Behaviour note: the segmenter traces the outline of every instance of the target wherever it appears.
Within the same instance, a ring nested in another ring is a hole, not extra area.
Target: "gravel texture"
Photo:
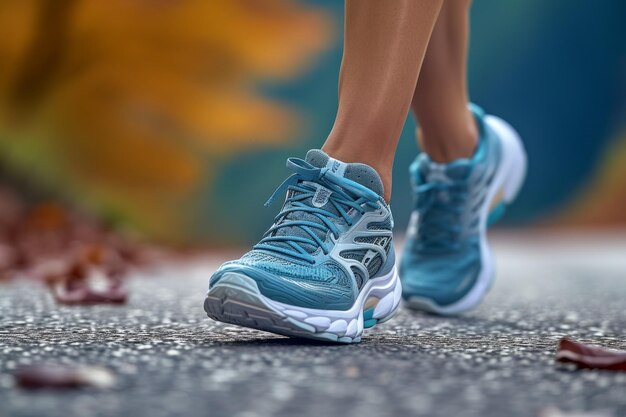
[[[553,356],[558,340],[564,336],[626,350],[626,237],[555,237],[498,235],[495,246],[498,257],[498,279],[486,302],[475,311],[459,318],[441,318],[403,311],[395,319],[366,333],[359,345],[336,345],[307,342],[220,324],[205,318],[202,306],[207,278],[221,260],[215,257],[189,265],[174,265],[131,279],[131,301],[125,306],[57,307],[43,288],[23,282],[0,285],[0,416],[146,416],[199,415],[222,416],[367,416],[371,415],[464,416],[537,416],[552,406],[565,414],[585,412],[595,416],[626,416],[626,373],[575,370],[553,364]],[[12,375],[20,366],[43,362],[107,367],[117,376],[113,388],[95,389],[26,391],[16,387]]]

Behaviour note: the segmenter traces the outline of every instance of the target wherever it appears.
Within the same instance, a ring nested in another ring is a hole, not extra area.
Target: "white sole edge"
[[[290,305],[272,300],[262,295],[253,279],[242,274],[234,273],[227,273],[209,290],[204,306],[207,315],[215,320],[288,336],[343,343],[358,343],[364,330],[364,306],[376,300],[376,304],[370,304],[374,309],[372,318],[381,323],[390,319],[396,312],[400,303],[402,289],[395,266],[387,275],[368,280],[350,310],[333,310],[313,309]]]

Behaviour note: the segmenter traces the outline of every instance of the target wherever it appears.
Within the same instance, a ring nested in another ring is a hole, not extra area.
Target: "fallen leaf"
[[[119,304],[126,303],[128,296],[123,284],[132,269],[148,267],[172,258],[174,252],[169,249],[160,248],[137,242],[90,217],[60,202],[50,201],[34,201],[29,204],[10,188],[0,183],[0,279],[28,278],[47,285],[57,303],[67,305]]]
[[[562,363],[574,363],[578,368],[585,369],[599,369],[617,371],[626,371],[626,351],[621,351],[609,349],[598,346],[585,344],[574,341],[568,338],[563,338],[560,342],[556,353],[555,360]]]
[[[126,291],[121,288],[109,288],[101,290],[97,290],[89,287],[87,283],[83,282],[78,286],[71,288],[67,288],[63,283],[53,287],[53,294],[54,298],[59,304],[70,305],[82,305],[105,304],[122,304],[126,302],[128,296]]]
[[[114,375],[108,369],[97,367],[86,367],[82,366],[76,367],[54,364],[38,364],[23,367],[16,372],[14,376],[18,386],[27,389],[40,389],[44,388],[63,389],[79,388],[88,386],[99,388],[108,388],[114,385],[115,381]]]

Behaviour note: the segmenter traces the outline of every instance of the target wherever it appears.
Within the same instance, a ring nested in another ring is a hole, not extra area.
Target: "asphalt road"
[[[403,311],[393,320],[370,331],[359,345],[336,345],[312,343],[219,324],[206,319],[202,307],[206,279],[219,260],[213,258],[191,265],[175,265],[131,280],[131,300],[127,306],[57,307],[42,288],[22,283],[0,285],[0,416],[147,416],[196,415],[241,417],[264,416],[368,416],[372,415],[463,416],[537,416],[552,406],[565,414],[585,412],[595,416],[626,416],[626,373],[579,371],[554,365],[553,357],[557,341],[564,336],[626,350],[626,236],[610,238],[521,236],[513,240],[507,235],[495,237],[499,279],[483,306],[461,318],[440,318]],[[42,362],[104,366],[118,378],[113,388],[30,392],[17,388],[11,375],[20,366]]]

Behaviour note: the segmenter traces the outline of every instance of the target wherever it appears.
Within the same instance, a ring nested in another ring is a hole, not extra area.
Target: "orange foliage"
[[[310,58],[328,43],[330,28],[326,15],[288,0],[4,0],[0,7],[0,151],[14,168],[39,177],[43,183],[92,208],[104,207],[132,221],[150,234],[171,238],[180,237],[181,207],[211,171],[204,162],[209,155],[215,161],[247,148],[282,143],[291,133],[297,118],[292,110],[253,91],[255,82],[264,79],[281,79],[294,76],[306,66]]]

